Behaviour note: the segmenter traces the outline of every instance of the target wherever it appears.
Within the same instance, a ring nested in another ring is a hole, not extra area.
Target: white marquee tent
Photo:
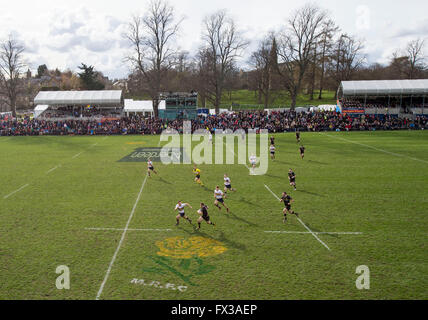
[[[367,96],[387,96],[416,95],[423,96],[428,95],[428,79],[418,79],[416,80],[381,80],[359,81],[342,81],[338,90],[339,94],[344,97]]]
[[[37,105],[34,109],[34,118],[38,118],[41,114],[49,108],[49,105]]]
[[[124,111],[126,114],[133,113],[148,113],[153,114],[153,104],[152,100],[139,100],[125,99],[124,102]],[[165,101],[166,100],[161,100],[159,104],[159,110],[164,110],[166,106]]]
[[[51,106],[72,105],[111,105],[118,106],[122,105],[122,90],[101,90],[99,91],[40,91],[34,100],[34,105],[47,105]]]

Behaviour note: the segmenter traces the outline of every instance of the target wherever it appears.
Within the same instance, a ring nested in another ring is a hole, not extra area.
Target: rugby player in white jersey
[[[255,155],[251,155],[249,159],[250,163],[252,167],[251,170],[251,174],[254,174],[254,170],[256,166],[257,162],[257,157]]]
[[[231,179],[226,175],[228,174],[224,174],[224,187],[225,185],[224,189],[225,197],[226,199],[226,195],[228,191],[230,191],[234,192],[237,190],[233,188],[232,189],[231,183]]]
[[[223,191],[220,190],[219,186],[216,186],[216,189],[214,191],[214,196],[215,200],[214,205],[219,208],[220,211],[221,209],[221,207],[219,205],[220,202],[226,209],[228,213],[229,212],[229,208],[225,205],[223,197],[224,195]]]
[[[148,176],[151,177],[151,172],[155,172],[153,173],[157,174],[156,170],[154,168],[153,164],[151,160],[151,158],[149,158],[147,163],[148,169],[147,168],[148,172]]]
[[[183,203],[182,201],[178,201],[177,205],[176,205],[174,210],[177,211],[177,209],[179,214],[176,217],[176,227],[177,225],[178,227],[180,218],[183,218],[189,221],[190,224],[193,224],[192,223],[191,219],[187,217],[184,210],[186,206],[187,207],[192,208],[189,203]]]
[[[274,145],[271,145],[270,147],[270,151],[271,159],[274,160],[275,160],[275,151],[276,149]]]

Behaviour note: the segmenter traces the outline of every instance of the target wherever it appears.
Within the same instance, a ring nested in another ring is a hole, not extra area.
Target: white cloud
[[[90,0],[77,0],[65,2],[54,0],[33,1],[27,0],[18,0],[7,2],[0,0],[2,9],[0,13],[0,39],[14,30],[25,45],[27,58],[35,70],[39,64],[47,64],[49,68],[55,68],[76,70],[77,65],[83,62],[94,65],[97,69],[112,77],[126,76],[130,67],[122,62],[129,49],[128,43],[121,36],[127,29],[127,23],[133,14],[144,13],[148,1],[134,0],[120,1]],[[359,0],[342,1],[334,0],[321,0],[316,3],[321,7],[330,11],[332,16],[344,32],[357,35],[366,39],[366,51],[369,62],[386,62],[388,57],[399,47],[403,47],[411,38],[428,36],[428,21],[426,14],[428,7],[427,1],[407,0],[405,4],[386,0],[369,1]],[[237,26],[252,43],[239,62],[244,65],[260,39],[271,30],[278,31],[285,23],[290,14],[305,3],[293,0],[221,0],[213,1],[179,0],[168,0],[175,7],[177,17],[185,17],[177,44],[180,49],[189,51],[190,55],[194,55],[201,42],[202,21],[205,16],[217,10],[227,8],[228,12],[236,21]],[[370,13],[370,28],[366,30],[356,30],[357,10],[358,6],[366,6]]]

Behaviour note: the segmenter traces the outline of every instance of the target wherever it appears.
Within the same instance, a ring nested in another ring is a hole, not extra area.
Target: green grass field
[[[246,110],[251,109],[264,109],[264,105],[259,103],[254,91],[246,90],[232,90],[234,91],[224,93],[222,100],[222,107],[230,107],[233,103],[240,105],[232,107],[235,110],[242,109]],[[331,105],[336,105],[335,91],[323,91],[323,95],[322,99],[318,99],[318,91],[314,95],[314,99],[310,101],[310,95],[306,94],[299,94],[296,101],[296,106],[304,106],[313,105],[315,106],[328,104]],[[271,106],[268,107],[272,108],[285,107],[290,107],[292,102],[290,96],[287,91],[281,89],[281,91],[273,93],[276,97]]]
[[[146,162],[118,162],[138,148],[158,146],[160,136],[62,137],[0,137],[0,299],[96,299],[197,299],[428,299],[428,267],[427,234],[428,228],[428,132],[302,133],[302,141],[307,149],[305,161],[300,159],[294,134],[276,134],[277,159],[269,164],[268,175],[252,177],[244,165],[200,165],[205,188],[195,184],[191,165],[155,165],[160,174],[146,179]],[[206,202],[215,227],[204,224],[199,232],[183,219],[176,228],[174,206],[180,199],[193,205],[186,213],[195,221],[199,202]],[[225,203],[232,209],[230,214],[213,206],[213,190],[216,184],[222,186],[225,171],[229,174],[236,192],[228,196]],[[266,189],[265,184],[278,196],[286,189],[296,201],[292,204],[304,225],[294,216],[289,217],[287,224],[282,223],[282,204]],[[356,269],[360,264],[370,267],[370,290],[357,290],[355,283],[357,278]],[[56,289],[56,267],[66,265],[70,271],[70,290]],[[293,191],[288,183],[287,172],[290,167],[296,171],[298,191]],[[333,234],[333,232],[357,232],[362,234]],[[268,233],[264,231],[284,231],[288,233]]]

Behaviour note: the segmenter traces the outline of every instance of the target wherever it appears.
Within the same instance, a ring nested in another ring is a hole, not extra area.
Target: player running
[[[293,190],[297,190],[296,188],[296,184],[295,179],[296,181],[296,176],[293,170],[290,168],[288,173],[289,183],[290,181],[290,186],[291,186],[295,189]]]
[[[193,172],[195,175],[195,179],[194,181],[199,184],[202,186],[200,187],[204,186],[204,185],[201,180],[201,170],[196,167],[198,166],[194,165]]]
[[[300,143],[300,133],[297,129],[296,133],[296,137],[297,143]]]
[[[275,160],[275,151],[276,149],[274,145],[272,144],[270,147],[270,155],[272,160]]]
[[[285,192],[283,192],[280,202],[283,202],[285,206],[285,207],[283,210],[284,217],[283,222],[286,223],[287,219],[287,213],[292,214],[296,214],[294,215],[298,216],[298,214],[291,210],[291,203],[295,201]]]
[[[177,209],[179,213],[176,217],[176,227],[177,225],[178,227],[180,218],[183,218],[189,221],[190,224],[193,224],[192,223],[191,219],[187,217],[184,210],[186,206],[187,207],[192,208],[189,203],[182,203],[182,201],[178,201],[177,205],[176,205],[174,210],[177,211]]]
[[[221,209],[221,207],[219,205],[220,202],[226,209],[228,213],[229,212],[229,208],[225,205],[223,197],[224,195],[223,191],[220,190],[219,186],[216,186],[216,188],[214,191],[214,196],[215,200],[214,204],[220,211]]]
[[[198,213],[200,216],[197,221],[198,222],[198,226],[197,230],[200,230],[202,221],[204,221],[208,224],[214,226],[215,226],[215,223],[211,222],[207,211],[208,207],[203,203],[200,204],[200,210],[199,208]]]
[[[155,172],[153,173],[157,174],[156,170],[154,168],[153,164],[151,160],[151,158],[149,158],[147,163],[148,169],[147,168],[148,172],[148,176],[151,177],[151,172]]]
[[[224,174],[224,192],[225,194],[229,191],[235,192],[237,190],[233,188],[232,189],[231,183],[231,179],[226,175],[228,174]],[[225,197],[226,199],[226,196]]]
[[[301,145],[299,149],[300,151],[300,155],[303,160],[304,158],[305,147],[302,145],[302,147]]]
[[[257,161],[257,157],[255,155],[251,155],[249,159],[250,163],[252,167],[251,175],[252,173],[253,175],[254,171]]]

